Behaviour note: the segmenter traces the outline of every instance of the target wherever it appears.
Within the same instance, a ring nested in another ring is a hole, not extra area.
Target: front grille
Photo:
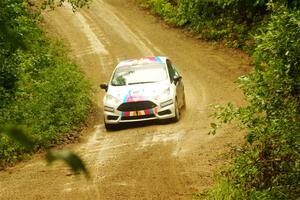
[[[120,119],[125,120],[134,120],[143,119],[147,119],[155,117],[155,115],[153,114],[148,114],[150,115],[135,116],[124,116]]]
[[[154,103],[150,101],[141,101],[137,102],[130,102],[121,104],[117,109],[117,110],[125,112],[123,111],[137,111],[151,109],[156,107],[157,105]]]

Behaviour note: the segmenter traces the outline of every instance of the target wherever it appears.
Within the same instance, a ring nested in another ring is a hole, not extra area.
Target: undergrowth
[[[35,145],[33,152],[49,147],[61,142],[63,137],[76,131],[76,129],[85,119],[90,109],[90,87],[79,68],[68,58],[66,49],[60,42],[54,42],[45,36],[38,24],[40,20],[40,15],[34,12],[28,10],[29,5],[27,1],[19,0],[0,0],[0,106],[0,122],[1,126],[9,124],[23,126],[26,130],[27,135],[33,140]],[[27,150],[4,135],[0,135],[0,166],[4,166],[22,159],[31,153]]]

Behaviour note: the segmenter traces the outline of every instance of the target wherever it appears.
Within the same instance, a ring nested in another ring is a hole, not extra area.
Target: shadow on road
[[[135,128],[139,128],[151,126],[158,125],[166,125],[174,123],[170,120],[153,120],[149,121],[144,121],[136,122],[132,122],[117,124],[111,129],[106,131],[111,132],[115,132],[117,131],[130,129]]]

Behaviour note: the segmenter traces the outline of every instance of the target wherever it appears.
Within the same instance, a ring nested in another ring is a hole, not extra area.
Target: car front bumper
[[[151,120],[156,120],[156,119],[160,120],[167,119],[175,117],[175,109],[174,100],[171,104],[161,107],[160,105],[155,107],[155,108],[144,110],[125,112],[120,111],[116,110],[115,109],[110,111],[104,110],[104,120],[106,124],[116,124],[130,122],[146,121]]]

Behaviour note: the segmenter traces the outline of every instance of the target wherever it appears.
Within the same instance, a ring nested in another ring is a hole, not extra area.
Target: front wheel
[[[175,101],[175,117],[171,120],[174,122],[178,122],[180,118],[180,109],[179,108],[177,98]]]
[[[105,127],[107,131],[111,131],[115,130],[116,127],[115,126],[117,125],[104,123]]]
[[[183,103],[182,108],[185,109],[186,109],[186,101],[185,94],[183,94]]]

